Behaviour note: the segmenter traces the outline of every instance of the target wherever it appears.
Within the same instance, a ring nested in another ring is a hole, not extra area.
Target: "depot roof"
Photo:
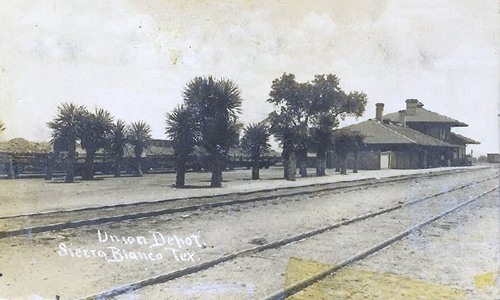
[[[359,133],[364,136],[364,144],[409,144],[426,146],[445,147],[453,147],[455,146],[410,128],[397,125],[382,123],[375,120],[370,120],[345,127],[346,130]]]

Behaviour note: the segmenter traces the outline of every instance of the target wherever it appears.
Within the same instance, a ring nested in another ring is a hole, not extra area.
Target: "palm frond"
[[[174,149],[178,152],[186,153],[186,155],[193,151],[194,147],[199,140],[199,130],[197,130],[197,124],[193,114],[189,111],[185,105],[180,105],[174,109],[171,113],[167,114],[166,127],[166,133],[172,141]]]
[[[197,132],[197,142],[209,152],[219,152],[226,153],[230,147],[237,143],[241,126],[238,125],[238,116],[241,111],[241,100],[240,91],[237,85],[232,81],[225,79],[218,80],[210,76],[205,77],[197,77],[187,83],[186,87],[183,94],[186,108],[186,114],[190,114],[193,121],[194,130]]]
[[[81,143],[82,147],[88,151],[95,151],[100,148],[105,147],[109,141],[113,130],[113,125],[114,119],[109,111],[100,108],[96,108],[94,112],[89,112],[84,115],[83,122],[83,128],[81,136]]]
[[[253,158],[255,158],[265,154],[270,150],[270,146],[269,141],[270,135],[268,129],[264,123],[252,123],[245,128],[241,143],[241,146],[244,151]]]
[[[126,145],[127,141],[127,136],[128,127],[124,121],[119,119],[118,119],[114,125],[113,123],[113,128],[111,132],[110,141],[110,147],[112,152],[115,156],[122,157],[124,154],[124,149]]]
[[[47,125],[52,131],[52,136],[51,143],[55,144],[56,140],[62,149],[67,149],[67,145],[74,144],[81,136],[83,129],[84,119],[88,113],[85,107],[66,102],[65,102],[57,107],[56,117],[52,121],[47,123]]]
[[[128,129],[127,134],[127,139],[130,144],[134,147],[134,152],[136,156],[142,155],[143,151],[150,147],[151,133],[151,128],[148,124],[143,121],[132,122]]]

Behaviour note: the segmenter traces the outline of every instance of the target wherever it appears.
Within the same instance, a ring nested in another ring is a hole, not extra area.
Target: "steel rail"
[[[210,199],[222,197],[226,197],[245,196],[260,193],[287,191],[304,188],[321,187],[326,187],[325,191],[333,189],[343,188],[360,185],[359,186],[374,184],[404,181],[420,178],[424,178],[450,175],[463,173],[480,171],[488,169],[486,166],[481,168],[469,169],[446,170],[435,172],[415,174],[401,175],[392,176],[380,178],[366,178],[357,180],[307,184],[296,186],[266,189],[243,192],[225,193],[210,195],[187,197],[172,198],[153,201],[142,201],[131,203],[107,205],[72,209],[68,210],[58,210],[35,213],[1,216],[0,219],[9,219],[25,217],[33,217],[53,214],[72,213],[98,210],[120,208],[131,208],[141,206],[150,206],[163,203],[174,202],[191,201],[201,199]],[[284,194],[285,196],[294,195],[293,192]],[[336,186],[336,185],[348,184],[346,186]],[[327,186],[334,185],[331,187]]]
[[[295,187],[293,189],[320,187],[316,189],[292,191],[287,193],[253,197],[245,199],[241,199],[204,203],[179,207],[145,211],[86,219],[61,222],[49,224],[37,225],[26,228],[22,228],[0,231],[0,239],[15,236],[25,235],[30,236],[35,233],[74,228],[85,226],[139,219],[184,212],[195,211],[220,207],[264,201],[281,198],[281,201],[288,197],[328,192],[353,188],[357,189],[369,186],[375,186],[426,177],[444,176],[457,173],[456,171],[450,172],[446,171],[442,172],[438,172],[427,174],[407,175],[375,179],[371,178],[355,181],[347,181],[332,183],[317,184]],[[197,199],[210,199],[218,197],[226,197],[231,194],[224,194],[205,197],[169,199],[153,203],[156,204],[165,202],[182,201]],[[287,191],[291,188],[282,188],[256,191],[241,193],[235,193],[235,195],[250,195],[258,193],[275,192],[278,190]],[[44,215],[49,213],[34,215],[16,216],[20,218]],[[115,207],[129,207],[133,205],[122,204]],[[340,184],[348,184],[344,186],[337,186]],[[77,211],[91,210],[89,208]],[[491,177],[484,180],[488,180],[495,177]],[[67,212],[76,212],[74,211],[64,211]],[[473,169],[476,170],[484,170],[482,169]],[[53,212],[50,214],[58,214]]]
[[[397,234],[387,239],[380,243],[344,260],[332,267],[328,269],[313,275],[305,279],[296,282],[285,288],[263,298],[266,300],[273,300],[284,299],[297,293],[302,290],[323,279],[334,274],[343,268],[354,263],[362,260],[371,255],[388,247],[406,237],[416,230],[420,229],[454,212],[476,200],[498,189],[499,185],[481,194],[459,204],[431,218]]]
[[[80,299],[86,300],[95,299],[105,299],[116,296],[151,285],[163,283],[188,275],[196,273],[237,258],[261,252],[265,250],[275,249],[288,244],[306,239],[340,227],[345,226],[375,217],[409,206],[414,205],[420,202],[457,191],[475,184],[483,182],[497,178],[498,176],[478,181],[473,181],[455,188],[418,199],[405,203],[399,203],[395,205],[348,219],[333,224],[309,231],[284,239],[268,243],[251,248],[238,251],[215,259],[182,269],[149,278],[136,282],[113,288],[109,290]],[[498,186],[474,198],[476,199],[498,188]],[[462,203],[460,207],[471,202],[469,199],[465,204]],[[287,294],[287,290],[278,292]],[[303,283],[297,285],[302,287]],[[293,291],[294,287],[289,290]]]

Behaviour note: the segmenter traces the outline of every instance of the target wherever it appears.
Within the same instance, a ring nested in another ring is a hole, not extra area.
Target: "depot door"
[[[380,169],[390,169],[390,152],[381,152],[380,155]]]

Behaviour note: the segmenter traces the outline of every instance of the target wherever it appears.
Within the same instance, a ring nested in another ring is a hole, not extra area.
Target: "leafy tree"
[[[199,136],[199,145],[205,149],[208,153],[212,163],[211,172],[212,170],[211,187],[220,187],[222,182],[222,174],[223,164],[228,154],[230,148],[238,143],[241,125],[238,121],[238,116],[241,111],[241,102],[240,91],[238,87],[234,82],[224,79],[217,80],[211,76],[207,77],[197,77],[187,83],[184,93],[184,100],[187,110],[193,115]]]
[[[92,180],[94,176],[94,160],[96,152],[101,148],[105,147],[109,141],[113,128],[113,118],[109,112],[103,109],[97,109],[96,107],[95,112],[88,112],[84,114],[83,130],[81,137],[81,146],[86,152],[84,170],[82,178],[84,180]]]
[[[294,131],[290,123],[286,124],[288,123],[284,120],[288,119],[286,114],[282,114],[275,111],[269,114],[266,120],[270,125],[270,131],[276,139],[280,142],[282,149],[282,153],[284,169],[283,168],[284,175],[283,175],[286,180],[294,181],[296,173],[296,154],[295,156],[296,142],[300,139],[297,135],[297,131]]]
[[[310,150],[311,144],[311,139],[309,135],[307,135],[307,128],[301,136],[301,140],[297,146],[297,161],[299,168],[299,174],[303,177],[308,177],[307,167],[307,163],[308,151]]]
[[[352,149],[354,156],[354,162],[353,173],[358,173],[358,162],[359,152],[364,146],[364,136],[358,133],[355,133],[353,137]]]
[[[114,168],[114,177],[121,177],[121,168],[126,145],[127,143],[127,137],[128,127],[123,120],[117,120],[113,125],[110,137],[110,149],[115,161]]]
[[[244,134],[241,141],[241,146],[244,151],[249,155],[253,162],[252,173],[252,180],[256,180],[259,179],[260,157],[269,151],[270,147],[269,141],[270,135],[266,126],[264,123],[254,123],[248,125],[244,130]]]
[[[149,148],[150,144],[151,134],[151,129],[149,125],[142,121],[138,121],[131,124],[127,132],[127,140],[133,147],[134,154],[135,158],[135,169],[132,176],[138,177],[142,177],[143,174],[141,166],[141,157],[144,151]]]
[[[56,116],[53,121],[47,123],[48,127],[52,130],[52,136],[51,143],[55,145],[56,141],[62,147],[60,148],[69,152],[65,160],[66,168],[66,173],[65,182],[70,183],[74,181],[74,175],[75,171],[74,168],[76,160],[76,145],[77,141],[81,135],[83,128],[84,120],[86,113],[86,108],[83,106],[79,106],[72,103],[63,103],[58,106]]]
[[[197,128],[197,122],[193,115],[187,108],[185,105],[180,105],[167,115],[167,122],[166,133],[172,141],[174,150],[176,174],[176,180],[175,187],[185,187],[185,179],[186,165],[189,156],[193,151],[196,144],[199,139],[199,128]]]
[[[326,170],[326,152],[332,147],[334,138],[333,131],[337,124],[336,120],[330,115],[324,114],[319,116],[316,125],[310,129],[311,149],[315,151],[317,160],[316,173],[317,176],[326,176],[325,168]]]
[[[296,166],[296,153],[305,147],[301,147],[307,135],[307,127],[309,115],[308,112],[310,90],[307,85],[298,83],[295,79],[295,75],[284,73],[282,77],[274,80],[271,87],[270,97],[267,101],[275,106],[275,110],[269,114],[267,120],[270,124],[270,131],[280,143],[283,150],[282,154],[284,161],[284,178],[288,180],[295,180]]]
[[[4,124],[2,123],[4,122],[0,122],[0,132],[2,132],[6,129]]]
[[[347,94],[339,87],[340,79],[335,75],[329,74],[327,75],[316,75],[314,79],[311,83],[311,100],[309,110],[309,114],[311,117],[311,122],[312,130],[310,130],[313,147],[316,152],[317,162],[317,166],[316,170],[317,176],[324,176],[326,164],[326,152],[332,146],[333,138],[333,129],[337,127],[340,120],[345,120],[347,116],[358,117],[363,115],[367,101],[367,95],[361,92],[351,92]]]
[[[346,162],[348,152],[353,152],[355,156],[355,160],[357,160],[357,155],[359,151],[363,145],[363,136],[359,133],[340,129],[342,130],[337,130],[334,134],[334,149],[340,161],[340,173],[344,175],[347,174],[346,169]],[[356,162],[355,164],[354,171],[357,172]]]
[[[344,119],[348,116],[359,116],[363,114],[366,103],[366,94],[354,92],[347,95],[339,86],[339,79],[334,75],[316,75],[313,81],[304,83],[297,83],[293,74],[284,74],[281,78],[274,80],[271,89],[269,102],[275,105],[275,111],[270,114],[268,119],[271,123],[271,131],[280,142],[283,148],[283,154],[285,169],[285,178],[294,180],[294,163],[289,163],[290,157],[298,156],[301,177],[307,177],[306,163],[308,150],[314,149],[318,158],[317,175],[321,176],[325,175],[326,159],[326,151],[331,146],[332,130],[338,126],[339,119]]]

